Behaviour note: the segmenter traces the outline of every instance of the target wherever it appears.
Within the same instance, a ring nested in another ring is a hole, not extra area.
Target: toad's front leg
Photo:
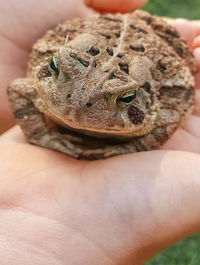
[[[36,91],[34,83],[31,79],[25,79],[18,79],[13,82],[8,88],[8,95],[14,115],[17,121],[24,133],[28,141],[31,143],[51,149],[59,151],[77,158],[80,157],[83,151],[80,144],[81,140],[77,137],[71,136],[73,135],[62,134],[57,131],[55,126],[52,126],[47,119],[44,114],[39,111],[35,106],[33,102],[36,96]]]

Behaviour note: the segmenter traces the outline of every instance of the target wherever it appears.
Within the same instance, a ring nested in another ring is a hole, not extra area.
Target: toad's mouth
[[[130,128],[129,129],[111,128],[107,129],[103,129],[88,127],[80,127],[82,126],[75,127],[74,124],[70,126],[69,124],[62,124],[63,128],[64,126],[65,128],[83,135],[91,136],[97,138],[113,138],[121,140],[127,139],[128,140],[134,137],[140,136],[145,134],[152,130],[154,127],[155,126],[151,126],[145,127],[143,124],[138,130],[134,130]]]
[[[109,141],[112,139],[116,139],[122,141],[127,141],[135,137],[141,136],[148,133],[156,127],[155,121],[157,116],[156,113],[154,119],[150,121],[148,120],[137,126],[127,127],[123,128],[116,126],[109,127],[105,128],[97,128],[90,126],[84,126],[77,122],[67,119],[64,120],[59,118],[58,116],[52,113],[51,112],[50,119],[54,120],[59,126],[59,128],[62,127],[64,131],[69,131],[78,135],[83,135],[91,137],[98,139],[110,139]],[[48,112],[47,115],[49,114]]]
[[[99,139],[100,138],[106,139],[107,138],[112,138],[122,140],[129,140],[134,137],[142,136],[148,133],[156,127],[157,111],[155,110],[150,113],[146,113],[144,118],[141,123],[134,125],[132,121],[127,119],[127,117],[122,118],[124,119],[123,126],[114,123],[106,123],[99,121],[99,123],[94,124],[91,122],[82,122],[84,118],[78,115],[78,119],[75,111],[73,115],[63,115],[61,117],[60,113],[56,113],[53,109],[48,107],[44,104],[41,110],[44,113],[46,117],[67,130],[74,132],[78,134],[84,135],[92,137]]]

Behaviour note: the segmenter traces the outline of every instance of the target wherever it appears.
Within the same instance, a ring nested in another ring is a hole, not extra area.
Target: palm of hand
[[[9,247],[13,244],[16,251],[5,264],[13,264],[12,258],[16,260],[16,254],[20,258],[19,263],[36,264],[93,264],[127,264],[133,259],[139,264],[156,252],[179,238],[191,233],[194,228],[189,226],[191,220],[187,219],[188,209],[195,219],[198,210],[193,201],[187,198],[199,194],[198,188],[194,186],[185,198],[182,193],[178,194],[173,186],[188,186],[187,175],[175,159],[177,153],[162,151],[157,151],[118,157],[104,161],[89,162],[77,161],[57,153],[27,145],[18,129],[15,129],[1,138],[0,142],[1,146],[0,152],[3,158],[1,186],[0,191],[0,201],[2,209],[1,234],[5,235],[5,242]],[[200,103],[198,90],[196,107],[193,114],[183,128],[178,130],[165,147],[166,148],[199,152],[200,126]],[[23,49],[17,49],[11,61],[17,60],[16,69],[12,69],[12,77],[24,71],[24,67],[18,65],[20,58],[25,61],[26,53]],[[191,167],[200,160],[195,154],[187,154],[179,152],[180,165],[190,163]],[[168,207],[168,197],[173,201],[177,201],[175,205]],[[198,182],[197,175],[193,175],[193,184]],[[179,215],[179,221],[171,224],[169,220],[177,219]],[[179,207],[183,200],[184,204],[184,210]],[[180,225],[183,219],[185,228]],[[193,24],[189,30],[192,35]],[[172,183],[170,179],[176,176]],[[180,177],[176,177],[177,170]],[[195,37],[188,35],[189,39]],[[18,225],[13,225],[13,220]],[[164,226],[168,233],[163,230]],[[30,254],[31,260],[27,255]]]

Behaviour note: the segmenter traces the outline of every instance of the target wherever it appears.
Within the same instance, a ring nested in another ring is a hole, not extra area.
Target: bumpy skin
[[[37,41],[33,48],[26,78],[15,80],[8,89],[8,95],[16,118],[29,142],[41,146],[60,151],[78,158],[99,159],[126,153],[156,149],[160,147],[180,125],[192,110],[194,95],[194,82],[192,74],[195,70],[192,54],[185,42],[179,35],[176,30],[160,18],[154,17],[143,11],[136,11],[125,15],[97,15],[85,20],[78,19],[67,21],[48,31],[43,38]],[[50,59],[56,54],[57,69],[56,76],[50,70]],[[120,98],[129,93],[135,94],[130,102],[121,102]]]

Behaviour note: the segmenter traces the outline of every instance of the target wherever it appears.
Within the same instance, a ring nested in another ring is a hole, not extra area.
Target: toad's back
[[[114,59],[109,57],[116,57],[116,64],[120,62],[120,58],[123,61],[130,62],[135,55],[146,56],[154,62],[158,62],[159,56],[158,52],[169,55],[169,53],[165,50],[170,51],[175,60],[179,60],[183,59],[190,68],[194,71],[193,57],[185,42],[174,29],[167,24],[161,19],[157,17],[153,17],[147,13],[142,11],[136,11],[126,15],[119,14],[115,15],[94,16],[87,20],[79,19],[74,19],[70,21],[67,21],[48,31],[43,38],[37,41],[33,48],[32,59],[29,64],[29,74],[37,67],[42,64],[45,64],[45,60],[42,60],[42,56],[48,58],[64,45],[65,40],[67,35],[69,44],[69,46],[71,41],[82,34],[87,34],[94,35],[96,39],[96,45],[100,42],[104,45],[90,51],[91,55],[95,56],[97,61],[101,63],[108,63],[113,64]],[[87,44],[82,43],[83,47],[79,44],[76,48],[86,52]]]

